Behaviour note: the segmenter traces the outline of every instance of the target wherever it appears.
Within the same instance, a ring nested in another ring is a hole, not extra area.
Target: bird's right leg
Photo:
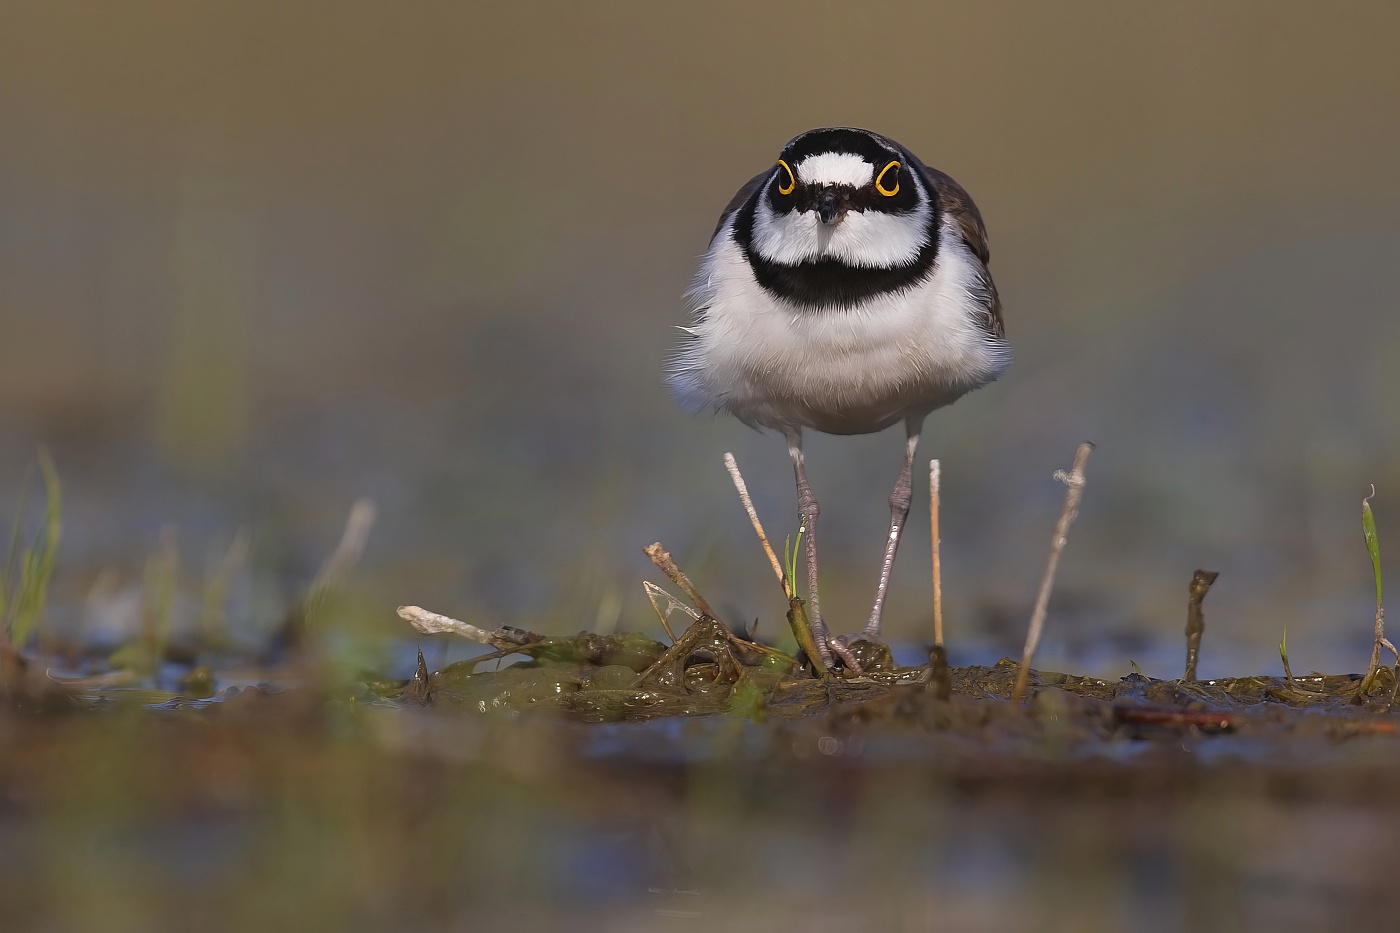
[[[808,581],[808,604],[810,620],[821,661],[829,670],[833,665],[833,654],[841,659],[849,669],[859,672],[859,665],[846,647],[832,638],[820,612],[816,547],[817,519],[820,513],[819,505],[812,491],[806,475],[800,429],[790,429],[786,434],[790,457],[793,463],[797,488],[799,513],[805,525],[805,553]]]

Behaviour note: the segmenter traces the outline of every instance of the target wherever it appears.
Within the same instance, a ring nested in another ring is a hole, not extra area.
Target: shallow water
[[[1014,664],[950,669],[951,698],[940,701],[929,668],[820,682],[799,670],[766,681],[760,702],[735,703],[746,675],[701,649],[670,686],[648,680],[663,654],[598,652],[586,663],[565,650],[597,639],[527,649],[549,659],[466,674],[461,662],[419,676],[426,688],[384,677],[337,679],[313,652],[295,666],[224,674],[260,684],[223,687],[218,671],[205,700],[153,690],[181,681],[177,664],[141,684],[51,686],[27,698],[11,689],[0,712],[0,888],[16,928],[167,929],[199,910],[213,928],[239,929],[299,915],[311,928],[688,929],[717,923],[735,931],[779,927],[1007,930],[1268,928],[1381,922],[1395,906],[1387,846],[1400,827],[1400,714],[1389,710],[1387,677],[1358,705],[1355,676],[1164,682],[1133,674],[1110,680],[1034,672],[1027,704],[1009,702]],[[689,697],[636,708],[617,698],[636,691]]]

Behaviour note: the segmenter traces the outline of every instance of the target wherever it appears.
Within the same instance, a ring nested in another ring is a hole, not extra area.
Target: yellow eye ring
[[[780,159],[776,164],[787,173],[787,183],[784,187],[780,180],[778,192],[783,195],[790,195],[795,189],[795,177],[791,169],[786,162]]]
[[[899,184],[898,175],[901,165],[899,161],[891,161],[884,167],[875,180],[875,186],[878,192],[887,197],[893,197],[899,193]],[[884,178],[892,169],[896,171],[896,177],[894,186],[891,190],[884,187],[882,183]]]

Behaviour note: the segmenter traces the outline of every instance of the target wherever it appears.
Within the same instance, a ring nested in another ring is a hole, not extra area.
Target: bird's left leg
[[[805,553],[807,566],[809,619],[820,656],[821,667],[832,668],[834,657],[839,657],[849,669],[859,672],[860,666],[850,651],[830,634],[821,613],[818,588],[816,541],[817,524],[820,508],[807,479],[800,429],[791,429],[786,434],[797,486],[799,511],[805,526]],[[811,659],[814,663],[819,659]]]
[[[904,531],[912,500],[912,466],[922,427],[923,416],[907,418],[906,424],[907,440],[903,466],[889,499],[891,519],[879,584],[872,613],[862,633],[863,637],[875,641],[880,640],[882,612],[899,543]]]

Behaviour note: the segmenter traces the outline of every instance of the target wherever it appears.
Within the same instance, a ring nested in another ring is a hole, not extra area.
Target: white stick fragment
[[[669,625],[668,619],[670,612],[678,610],[690,617],[692,621],[699,621],[701,614],[678,600],[659,586],[648,581],[643,581],[644,590],[656,614],[672,643],[675,644],[676,638]],[[667,603],[665,610],[660,606],[663,600]]]
[[[363,497],[352,504],[342,536],[335,550],[318,575],[317,582],[322,585],[333,585],[355,568],[362,556],[377,516],[375,502]]]
[[[409,623],[418,631],[425,634],[449,633],[459,635],[480,643],[492,644],[496,633],[462,621],[426,610],[416,606],[401,606],[397,611],[398,616]]]
[[[1086,442],[1079,445],[1071,472],[1056,471],[1055,478],[1067,486],[1065,501],[1052,538],[1049,558],[1032,615],[1012,699],[1018,703],[1025,697],[1031,660],[1043,630],[1049,601],[1060,556],[1067,542],[1067,533],[1075,517],[1085,484],[1084,467],[1094,445]]]

